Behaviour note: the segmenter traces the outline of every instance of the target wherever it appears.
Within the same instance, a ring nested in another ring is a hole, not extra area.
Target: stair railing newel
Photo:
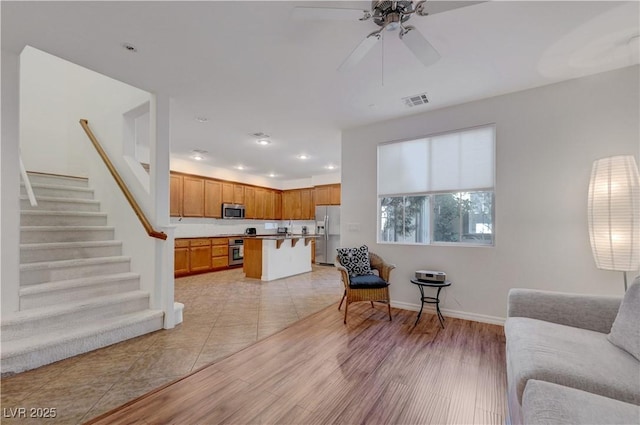
[[[125,197],[138,217],[149,236],[157,239],[166,240],[168,236],[164,232],[156,230],[152,225],[127,187],[126,184],[91,130],[86,119],[81,119],[80,123],[99,155],[102,159],[111,174],[122,191]]]

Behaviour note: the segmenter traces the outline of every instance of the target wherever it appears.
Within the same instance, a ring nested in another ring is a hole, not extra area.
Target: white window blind
[[[492,188],[494,184],[495,139],[495,127],[491,125],[416,140],[378,145],[378,195],[422,193],[445,191],[469,191]]]

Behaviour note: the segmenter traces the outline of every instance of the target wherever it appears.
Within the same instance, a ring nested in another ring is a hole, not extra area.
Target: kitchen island
[[[244,238],[244,263],[243,268],[246,277],[270,281],[311,271],[311,241],[319,236],[313,235],[266,235],[264,236],[253,236]]]

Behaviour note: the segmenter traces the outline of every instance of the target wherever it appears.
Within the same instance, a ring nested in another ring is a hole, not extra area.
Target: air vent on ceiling
[[[408,107],[412,107],[422,105],[429,103],[426,93],[421,93],[423,94],[419,94],[403,98],[402,99],[406,106]]]

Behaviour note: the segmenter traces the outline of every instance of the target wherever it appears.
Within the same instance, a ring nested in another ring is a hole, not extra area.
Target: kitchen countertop
[[[288,239],[313,238],[317,238],[321,236],[314,234],[291,234],[287,235],[283,234],[273,234],[271,235],[258,235],[252,236],[248,235],[244,235],[244,238],[251,239],[275,240]]]
[[[248,235],[243,233],[241,234],[222,234],[207,236],[183,237],[179,237],[175,239],[187,239],[210,238],[239,238],[262,239],[276,240],[280,239],[307,238],[317,238],[321,235],[313,234],[291,234],[287,235],[283,234],[275,234],[253,235]]]

